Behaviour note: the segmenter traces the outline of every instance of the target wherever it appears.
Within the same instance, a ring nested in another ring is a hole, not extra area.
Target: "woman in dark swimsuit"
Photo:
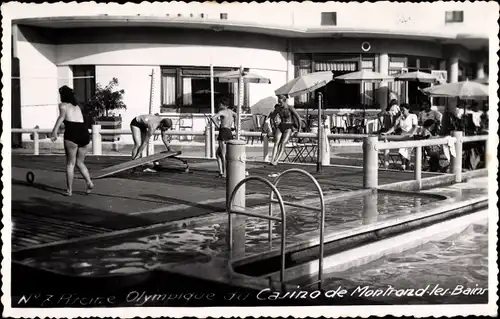
[[[85,180],[87,184],[86,194],[90,193],[94,185],[91,180],[89,172],[84,163],[85,157],[88,151],[88,146],[90,142],[90,135],[81,110],[76,101],[73,90],[67,86],[62,86],[59,90],[61,102],[59,106],[60,113],[53,129],[51,139],[53,142],[57,140],[57,132],[64,121],[64,145],[66,156],[66,169],[67,191],[65,195],[72,196],[72,187],[74,176],[74,169],[76,165]]]
[[[291,135],[293,127],[295,122],[298,127],[298,132],[300,132],[302,122],[300,117],[296,111],[293,107],[288,105],[286,101],[286,96],[281,95],[277,97],[279,103],[274,112],[270,116],[271,123],[275,121],[275,118],[279,116],[280,122],[277,126],[274,136],[274,146],[272,156],[271,165],[276,166],[278,162],[282,156],[284,152],[285,146]]]

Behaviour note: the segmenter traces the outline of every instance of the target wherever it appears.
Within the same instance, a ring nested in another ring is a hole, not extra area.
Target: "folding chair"
[[[395,165],[399,162],[400,156],[400,155],[397,149],[389,149],[388,152],[387,162],[388,162],[387,167],[388,169],[391,165],[391,164]],[[381,168],[385,168],[385,161],[386,163],[385,152],[387,151],[383,150],[385,151],[378,152],[379,165]]]
[[[255,124],[254,120],[253,115],[252,116],[243,118],[241,121],[241,129],[246,131],[253,132],[255,131]],[[251,136],[245,138],[247,144],[250,140],[251,142],[252,146],[255,138],[256,137]]]
[[[309,138],[303,138],[291,137],[289,141],[285,147],[284,153],[285,157],[284,161],[293,162],[305,163],[314,161],[317,150],[317,144]]]

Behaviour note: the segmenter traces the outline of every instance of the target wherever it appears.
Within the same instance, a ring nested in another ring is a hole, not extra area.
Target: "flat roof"
[[[416,40],[438,41],[449,44],[460,44],[471,49],[478,49],[488,45],[488,36],[483,34],[471,34],[447,32],[420,32],[412,30],[404,30],[398,31],[386,29],[369,29],[333,27],[309,28],[292,27],[248,22],[190,17],[148,16],[129,16],[98,15],[90,16],[45,17],[16,19],[11,22],[15,24],[57,29],[75,28],[112,27],[150,27],[183,28],[213,30],[217,32],[224,31],[230,31],[245,32],[278,36],[289,38],[346,37],[362,37],[411,39]]]

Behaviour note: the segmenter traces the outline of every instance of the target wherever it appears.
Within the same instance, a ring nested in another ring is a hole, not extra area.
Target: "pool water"
[[[418,248],[407,251],[401,254],[385,257],[371,263],[341,273],[329,274],[323,285],[326,290],[336,289],[340,286],[348,290],[355,295],[365,294],[367,298],[394,303],[402,302],[403,298],[405,303],[476,303],[487,302],[488,276],[488,226],[486,222],[470,225],[464,232],[440,241],[429,242]],[[389,294],[390,286],[395,290],[410,289],[424,289],[429,286],[422,296],[396,296],[394,292]],[[374,295],[377,289],[386,292],[386,295]],[[439,288],[444,289],[437,294]],[[372,296],[368,296],[371,292],[375,292]]]
[[[43,256],[21,260],[23,263],[42,268],[55,270],[76,275],[89,276],[97,276],[122,273],[134,273],[148,270],[160,265],[201,258],[209,260],[211,256],[227,256],[226,232],[227,226],[227,215],[222,217],[220,222],[202,226],[182,229],[140,237],[131,238],[83,248],[59,251]],[[337,225],[348,222],[354,222],[354,227],[409,214],[409,209],[440,200],[436,197],[424,196],[417,198],[413,195],[379,192],[345,198],[325,203],[326,218],[325,227]],[[243,249],[245,254],[256,253],[268,250],[268,220],[253,218],[243,218],[234,216],[234,239],[240,238],[240,243],[235,245]],[[288,208],[287,213],[286,237],[288,243],[292,243],[296,235],[317,230],[319,226],[319,212],[297,208]],[[278,248],[281,223],[273,223],[273,246]],[[274,214],[279,214],[279,208],[275,204]],[[242,221],[239,228],[237,220]]]

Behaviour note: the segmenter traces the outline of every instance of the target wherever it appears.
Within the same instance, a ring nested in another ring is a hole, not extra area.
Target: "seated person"
[[[440,164],[440,156],[441,150],[439,145],[435,145],[429,146],[422,147],[426,155],[429,156],[429,170],[432,172],[437,172],[443,169]],[[427,119],[423,124],[423,125],[418,127],[414,137],[417,139],[427,139],[431,138],[436,135],[431,133],[432,126],[434,125],[435,121],[431,119]],[[449,165],[443,165],[443,167],[447,167]]]
[[[441,113],[435,110],[432,110],[431,107],[430,103],[428,101],[424,101],[421,103],[422,109],[418,116],[418,121],[419,125],[423,125],[424,122],[428,120],[432,120],[433,122],[431,126],[429,128],[432,135],[436,135],[439,130],[441,124],[442,118],[443,117]]]
[[[408,104],[401,104],[401,115],[397,119],[394,126],[393,126],[386,132],[381,135],[386,135],[391,134],[394,132],[399,135],[410,137],[412,139],[418,128],[418,120],[415,114],[410,113],[410,109]],[[400,148],[399,152],[401,159],[402,164],[401,169],[404,170],[409,166],[410,162],[411,148]]]

